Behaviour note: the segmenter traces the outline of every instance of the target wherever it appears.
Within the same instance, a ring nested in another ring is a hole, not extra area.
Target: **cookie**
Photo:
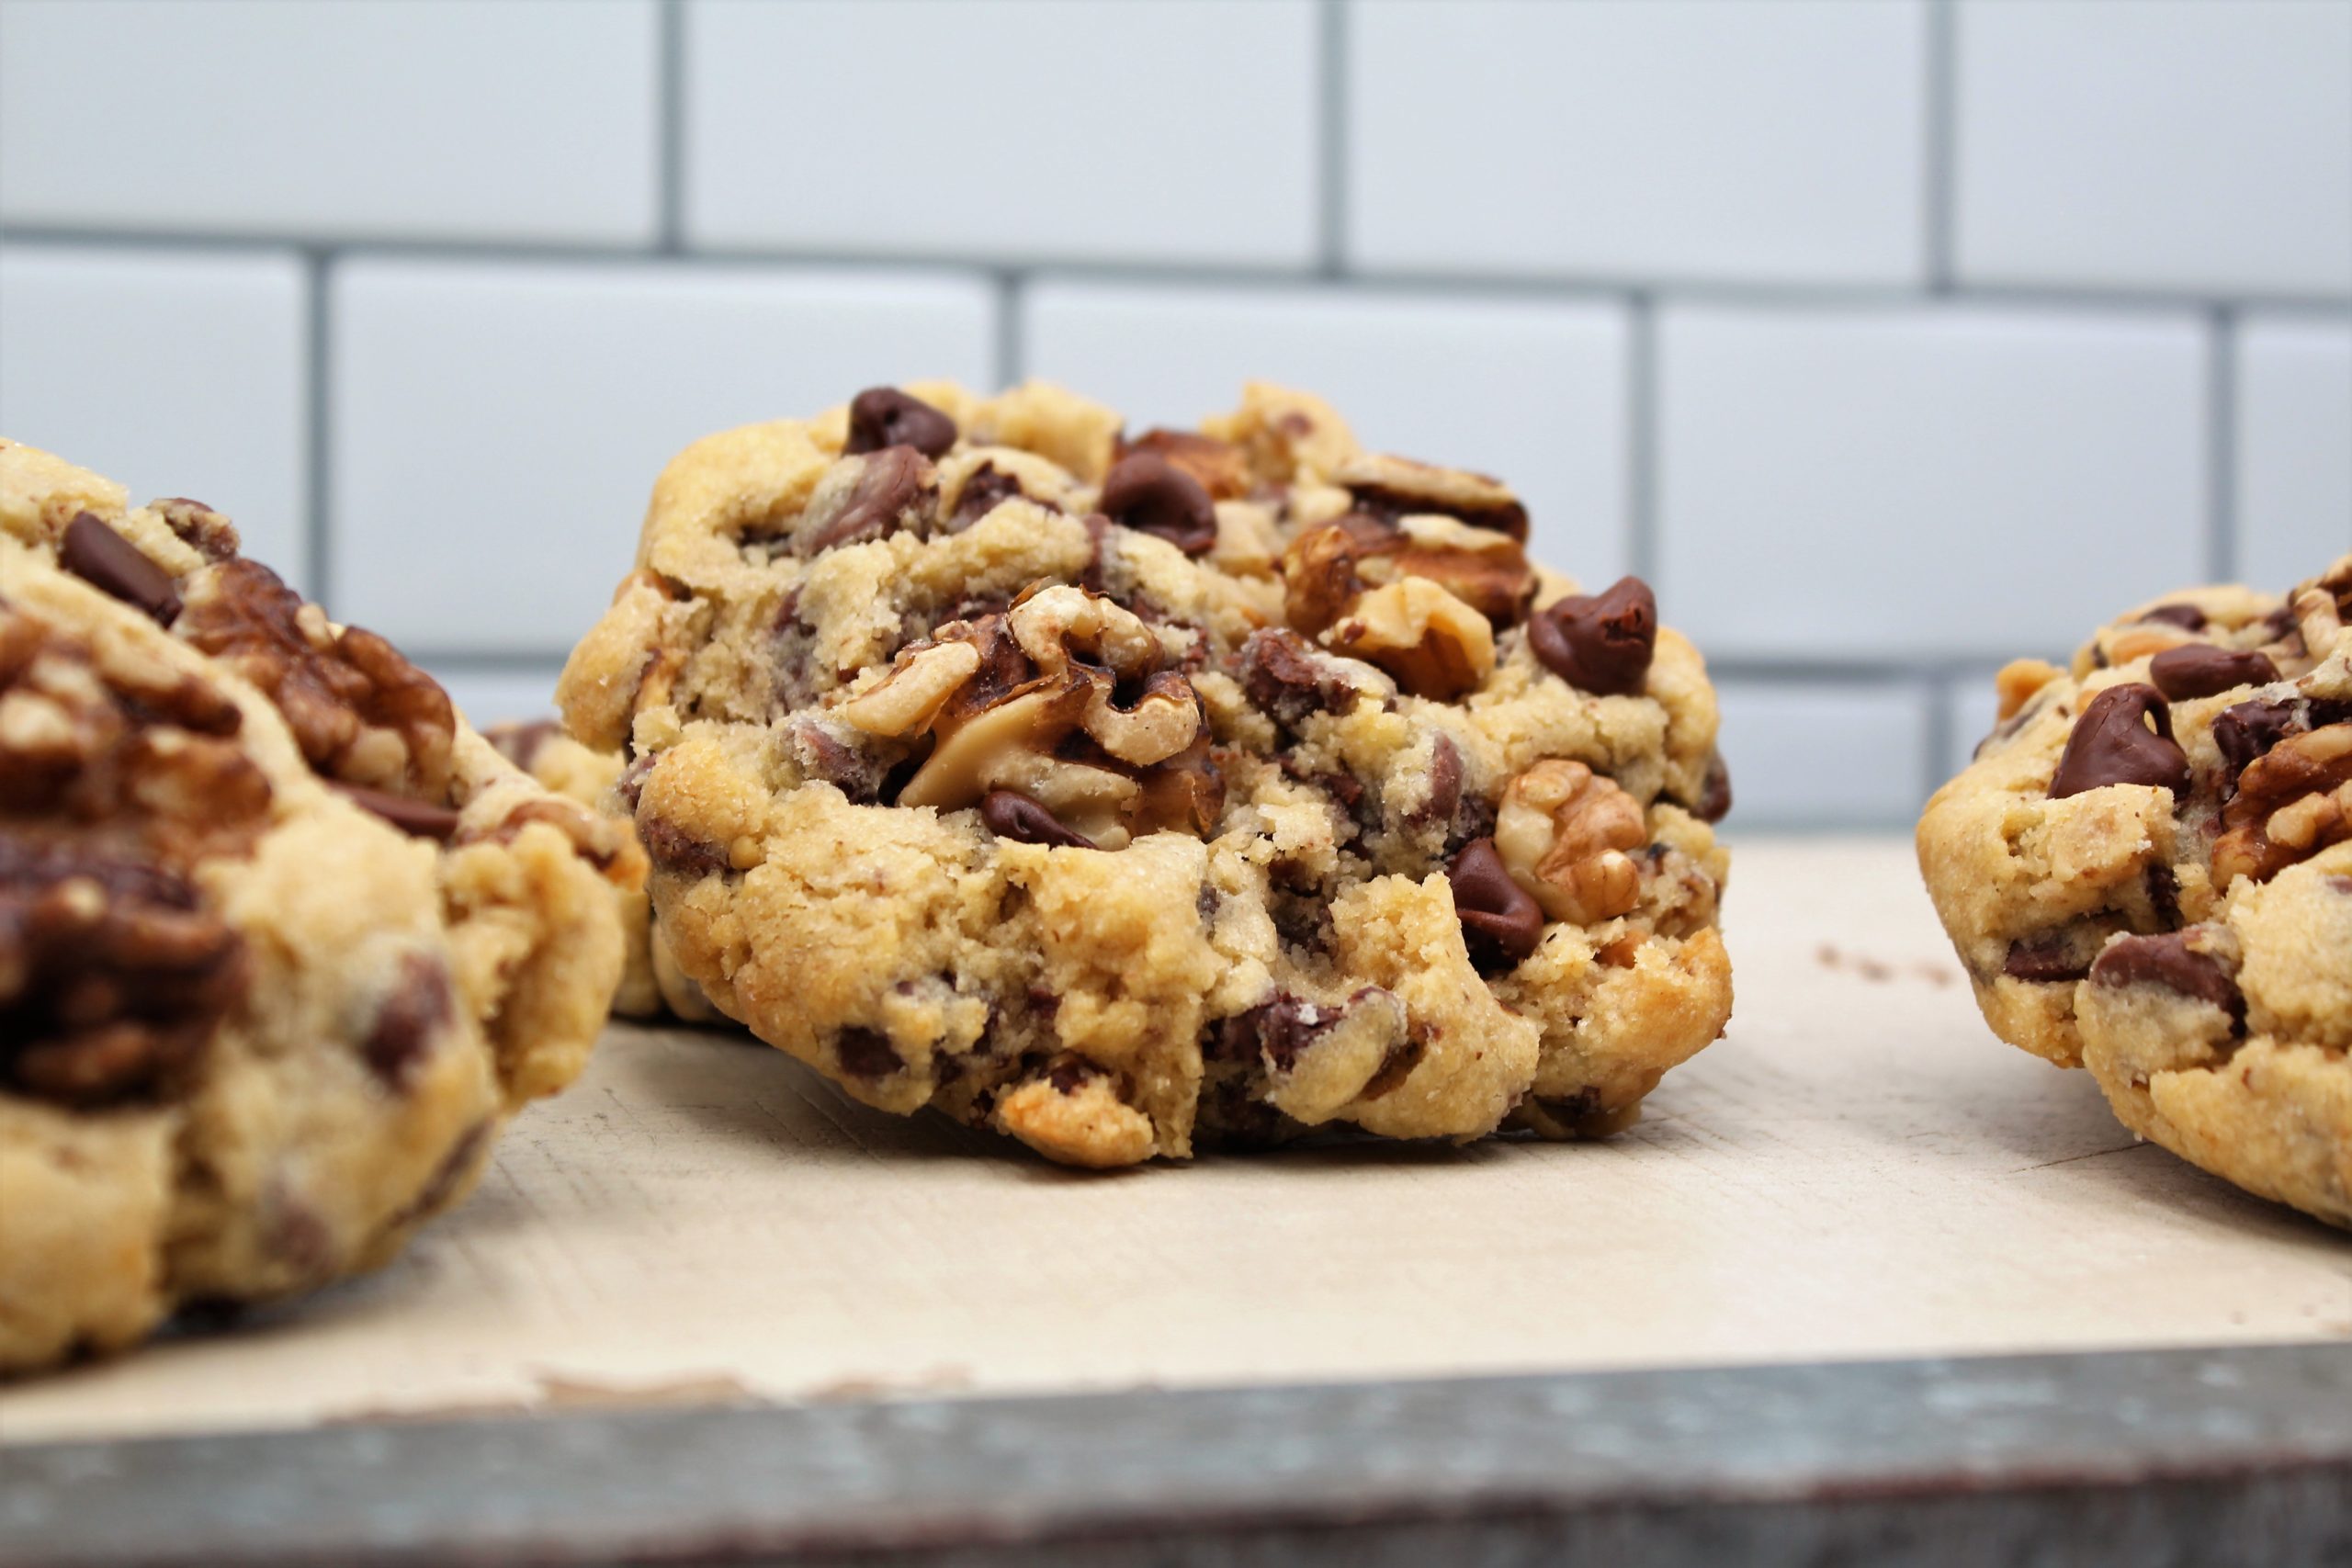
[[[1921,871],[1988,1021],[2000,1037],[2063,1066],[2087,1067],[2127,1127],[2249,1190],[2352,1227],[2352,556],[2279,600],[2232,586],[2174,593],[2099,629],[2065,671],[2023,660],[2000,671],[2000,720],[1968,768],[1930,799],[1917,831]]]
[[[615,886],[614,896],[625,943],[623,976],[613,999],[612,1011],[625,1017],[703,1023],[721,1021],[696,987],[684,976],[662,942],[641,877],[628,886]],[[615,794],[624,764],[618,753],[594,751],[566,736],[559,720],[542,718],[495,724],[483,730],[484,738],[501,753],[548,789],[597,811],[610,814],[618,810]]]
[[[574,1077],[602,1024],[623,956],[610,883],[641,874],[642,856],[624,831],[537,785],[464,725],[437,687],[379,638],[334,625],[238,552],[228,521],[192,502],[129,509],[118,487],[30,447],[0,443],[0,1371],[135,1344],[185,1301],[244,1302],[300,1292],[384,1261],[413,1226],[469,1189],[504,1118]]]
[[[625,761],[616,794],[651,858],[650,905],[663,949],[712,1007],[886,1111],[935,1109],[1074,1166],[1114,1167],[1345,1125],[1385,1136],[1474,1139],[1509,1124],[1562,1136],[1622,1128],[1662,1075],[1722,1032],[1732,991],[1716,912],[1728,863],[1709,825],[1729,804],[1703,662],[1632,578],[1593,594],[1527,560],[1525,507],[1496,479],[1367,452],[1321,400],[1261,384],[1201,430],[1127,433],[1114,412],[1035,383],[985,400],[949,385],[872,389],[815,419],[753,425],[704,439],[672,462],[656,484],[634,569],[568,664],[558,693],[571,735]]]

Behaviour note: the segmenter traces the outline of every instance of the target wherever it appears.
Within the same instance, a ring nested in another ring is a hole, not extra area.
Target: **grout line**
[[[658,221],[657,250],[666,256],[684,253],[684,31],[686,21],[683,0],[663,0],[658,11],[658,145],[657,181]]]
[[[1345,271],[1348,153],[1347,11],[1344,0],[1322,0],[1319,14],[1318,172],[1320,185],[1318,211],[1320,271],[1327,277],[1339,277]]]
[[[307,557],[304,577],[310,597],[321,603],[332,603],[334,557],[331,523],[331,317],[329,285],[334,253],[320,247],[304,252],[307,293],[306,393],[306,467],[304,492],[307,507],[304,534]]]
[[[1954,0],[1930,0],[1927,19],[1922,200],[1923,243],[1929,290],[1941,296],[1954,288],[1952,245],[1957,190],[1957,14]]]
[[[101,245],[129,250],[334,250],[340,257],[420,256],[509,264],[527,263],[594,266],[662,265],[700,268],[861,269],[917,274],[1000,269],[1144,285],[1334,290],[1374,296],[1451,296],[1617,302],[1629,295],[1797,311],[1838,309],[1888,310],[1965,303],[2052,310],[2109,310],[2132,313],[2257,310],[2340,319],[2352,312],[2352,296],[2252,291],[2209,294],[2024,284],[1972,283],[1933,295],[1915,286],[1747,281],[1722,277],[1648,278],[1625,276],[1396,271],[1327,277],[1292,266],[1210,264],[1191,266],[1035,255],[935,254],[701,245],[667,256],[639,245],[450,238],[405,240],[382,236],[214,231],[152,232],[79,226],[0,224],[0,243]]]
[[[1025,306],[1023,277],[1018,272],[1007,269],[996,276],[995,367],[998,388],[1008,389],[1026,378],[1025,328]]]
[[[1624,539],[1627,570],[1655,586],[1659,555],[1657,534],[1657,428],[1658,377],[1655,302],[1647,296],[1636,294],[1627,301],[1628,314],[1626,383],[1627,408],[1626,427],[1627,453]]]
[[[2234,311],[2222,306],[2212,310],[2208,345],[2207,407],[2208,525],[2206,567],[2211,581],[2234,581],[2242,570],[2238,558],[2235,490],[2237,467],[2236,434],[2237,391],[2234,354],[2238,326]]]
[[[1922,801],[1958,771],[1950,733],[1954,716],[1956,672],[1948,672],[1926,683],[1924,705],[1927,720],[1922,764],[1925,771],[1924,785],[1917,793]]]

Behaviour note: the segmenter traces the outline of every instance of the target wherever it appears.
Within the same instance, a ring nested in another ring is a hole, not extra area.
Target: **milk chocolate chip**
[[[2219,960],[2189,947],[2187,933],[2123,936],[2109,943],[2090,967],[2092,984],[2113,987],[2143,983],[2155,985],[2236,1013],[2243,1010],[2243,998],[2228,971]]]
[[[939,410],[891,387],[876,387],[858,393],[850,405],[848,434],[843,448],[844,455],[862,455],[898,446],[910,446],[926,457],[936,459],[952,448],[958,435],[954,421]]]
[[[1571,595],[1537,613],[1529,622],[1529,644],[1541,663],[1575,687],[1600,694],[1630,694],[1641,692],[1654,652],[1657,618],[1654,593],[1640,579],[1627,576],[1598,596]]]
[[[982,821],[1000,837],[1024,843],[1092,850],[1097,847],[1091,840],[1064,827],[1043,804],[1023,794],[1007,789],[994,789],[983,796],[979,807]]]
[[[455,833],[460,814],[449,808],[368,787],[329,780],[329,784],[355,804],[411,836],[447,841]]]
[[[1492,838],[1482,838],[1466,844],[1448,867],[1448,875],[1473,960],[1482,969],[1514,966],[1532,953],[1540,943],[1544,918],[1540,906],[1510,878]]]
[[[172,579],[113,528],[90,512],[83,511],[71,521],[61,542],[61,562],[66,570],[168,626],[179,615],[183,604]]]
[[[1216,543],[1217,532],[1214,502],[1205,488],[1187,472],[1156,453],[1137,451],[1122,457],[1112,467],[1103,482],[1101,497],[1102,512],[1126,527],[1161,536],[1191,557],[1203,555]]]
[[[2108,688],[2094,697],[2076,721],[2050,785],[2050,798],[2064,798],[2096,788],[2120,784],[2149,785],[2181,794],[2188,789],[2190,774],[2185,753],[2173,739],[2168,709],[2157,689],[2139,682]]]
[[[2205,644],[2185,644],[2158,652],[2150,662],[2151,682],[2171,702],[2213,695],[2238,686],[2267,684],[2281,678],[2274,663],[2260,651],[2229,649]]]

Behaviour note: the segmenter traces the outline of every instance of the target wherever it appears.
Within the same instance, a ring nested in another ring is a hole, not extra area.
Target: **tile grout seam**
[[[307,513],[303,536],[308,557],[303,570],[311,596],[323,602],[329,600],[334,556],[331,502],[332,492],[331,282],[334,251],[316,246],[304,252],[306,299],[305,388],[305,480],[303,489]]]
[[[1319,275],[1328,279],[1342,276],[1346,269],[1346,247],[1349,87],[1347,77],[1348,16],[1344,0],[1323,0],[1318,13],[1317,170],[1319,184],[1317,215]]]
[[[1929,295],[1941,298],[1953,294],[1955,288],[1952,245],[1957,192],[1957,15],[1954,0],[1930,0],[1926,20],[1921,203],[1923,256]]]
[[[2239,325],[2235,310],[2224,306],[2213,308],[2209,319],[2206,413],[2207,428],[2206,567],[2211,581],[2234,581],[2243,569],[2239,558],[2235,491],[2238,465],[2236,354]]]
[[[684,254],[684,85],[685,15],[682,0],[662,0],[658,13],[657,87],[657,231],[655,253],[668,257]]]

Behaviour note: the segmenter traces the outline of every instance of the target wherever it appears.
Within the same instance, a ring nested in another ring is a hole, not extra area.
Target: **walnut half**
[[[1640,864],[1631,852],[1643,847],[1649,838],[1640,805],[1617,784],[1578,761],[1553,759],[1541,761],[1511,781],[1500,804],[1494,838],[1497,848],[1514,882],[1537,901],[1551,919],[1589,926],[1630,912],[1640,897]]]

